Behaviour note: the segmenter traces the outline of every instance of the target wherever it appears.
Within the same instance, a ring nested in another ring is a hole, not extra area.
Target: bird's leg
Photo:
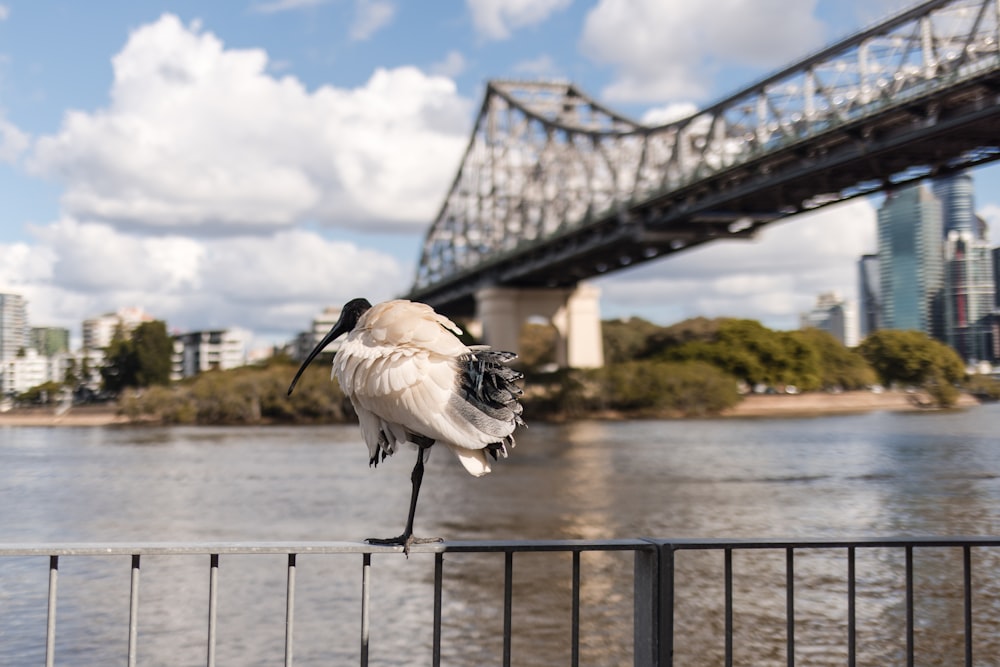
[[[406,525],[403,533],[397,537],[389,538],[369,538],[365,541],[370,544],[395,546],[400,545],[404,547],[404,553],[408,555],[411,544],[440,542],[442,538],[414,538],[413,533],[413,526],[417,501],[424,471],[424,464],[423,460],[424,448],[418,446],[417,461],[411,473],[411,498]]]

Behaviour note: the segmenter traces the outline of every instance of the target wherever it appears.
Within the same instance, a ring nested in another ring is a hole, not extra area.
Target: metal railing
[[[448,616],[441,602],[446,585],[445,557],[480,554],[503,554],[502,665],[528,664],[528,657],[514,656],[515,624],[515,561],[531,553],[570,560],[568,661],[573,666],[586,663],[581,650],[587,639],[580,616],[613,591],[628,597],[620,582],[611,584],[587,603],[580,602],[586,584],[581,563],[582,554],[633,554],[631,575],[613,563],[607,566],[631,582],[631,655],[605,653],[599,664],[634,664],[638,666],[717,664],[733,665],[738,651],[766,650],[773,665],[781,653],[790,667],[803,652],[812,656],[808,664],[820,664],[809,641],[800,641],[800,629],[824,636],[823,645],[844,638],[830,664],[855,665],[859,658],[859,610],[862,605],[884,625],[900,616],[904,634],[899,649],[878,644],[899,664],[914,665],[919,656],[918,641],[936,621],[923,622],[918,616],[921,599],[960,599],[959,659],[921,659],[921,663],[972,665],[976,646],[994,647],[1000,640],[1000,585],[993,576],[993,564],[1000,564],[1000,537],[950,537],[946,538],[876,538],[856,540],[692,540],[647,539],[507,541],[456,541],[414,546],[405,567],[407,576],[420,571],[433,578],[432,592],[430,659],[418,658],[420,664],[442,665],[442,627]],[[232,556],[284,555],[284,665],[294,664],[298,557],[341,557],[360,565],[360,665],[368,665],[372,622],[373,555],[388,557],[402,549],[347,542],[241,543],[31,544],[0,545],[0,576],[8,564],[49,560],[44,664],[55,665],[60,565],[84,557],[131,559],[128,605],[127,665],[138,665],[141,565],[151,557],[205,557],[208,568],[206,665],[215,666],[219,634],[219,568]],[[915,562],[915,554],[949,553],[948,564],[930,563],[925,574]],[[742,646],[741,618],[754,634],[749,649]],[[766,598],[783,595],[783,610],[766,610]],[[897,605],[888,594],[898,585],[904,595]],[[777,617],[780,627],[769,634],[763,628]],[[0,662],[4,654],[3,630],[0,626]],[[433,557],[433,576],[422,564]],[[879,589],[867,598],[858,588]],[[719,654],[713,653],[712,642],[720,639]],[[954,608],[937,612],[951,618]],[[737,565],[747,571],[744,577],[737,576]],[[865,554],[865,565],[859,566],[859,555]],[[783,647],[774,646],[783,633]],[[721,625],[719,634],[706,630]]]

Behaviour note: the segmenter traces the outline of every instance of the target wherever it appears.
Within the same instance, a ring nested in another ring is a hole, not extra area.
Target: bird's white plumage
[[[398,445],[410,441],[410,434],[424,436],[446,445],[458,456],[468,472],[478,477],[490,471],[484,448],[513,433],[515,426],[494,420],[489,423],[490,432],[486,432],[467,418],[467,412],[456,407],[457,377],[460,359],[475,352],[457,338],[460,328],[425,304],[396,300],[375,305],[362,315],[334,357],[332,373],[358,413],[361,430],[372,458],[384,453],[392,454]]]

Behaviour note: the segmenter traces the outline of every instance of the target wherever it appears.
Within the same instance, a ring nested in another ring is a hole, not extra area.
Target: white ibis
[[[392,538],[368,538],[368,544],[402,545],[407,554],[412,543],[441,540],[413,538],[413,521],[425,463],[432,445],[442,443],[456,455],[469,473],[479,477],[491,471],[487,454],[496,460],[499,454],[506,458],[516,427],[523,424],[518,398],[522,392],[516,383],[523,375],[505,365],[517,355],[483,346],[467,346],[455,335],[462,332],[454,323],[425,304],[396,299],[373,306],[365,299],[359,298],[346,303],[337,322],[302,363],[288,389],[289,396],[305,368],[328,345],[343,334],[348,335],[334,357],[332,372],[358,415],[361,431],[369,451],[369,466],[376,466],[405,442],[417,448],[417,460],[411,475],[412,491],[407,521],[403,534]]]

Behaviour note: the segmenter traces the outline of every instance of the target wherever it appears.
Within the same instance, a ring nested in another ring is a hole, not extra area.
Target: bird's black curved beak
[[[287,395],[291,395],[301,375],[314,358],[333,341],[337,338],[353,329],[361,315],[371,307],[370,303],[364,299],[354,299],[345,306],[338,320],[327,334],[313,349],[299,368],[288,388]]]

